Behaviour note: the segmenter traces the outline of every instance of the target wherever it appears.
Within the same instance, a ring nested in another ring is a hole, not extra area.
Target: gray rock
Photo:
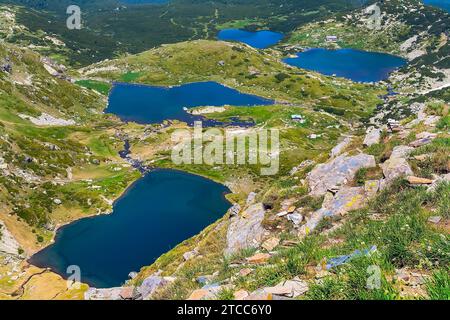
[[[297,213],[292,213],[294,214],[289,214],[286,216],[288,220],[292,222],[295,226],[299,225],[303,220],[303,216],[301,214]]]
[[[12,73],[12,69],[13,69],[11,64],[9,63],[5,63],[1,65],[0,66],[0,70],[4,72],[11,73]]]
[[[153,294],[159,289],[163,287],[173,281],[171,278],[159,276],[159,272],[152,275],[145,279],[142,283],[137,289],[137,291],[140,295],[142,299],[145,299],[149,297]]]
[[[407,161],[403,158],[392,157],[384,163],[380,165],[383,171],[385,178],[385,182],[383,183],[383,187],[387,186],[395,179],[404,176],[412,176],[413,172]]]
[[[311,160],[306,160],[302,162],[302,163],[295,167],[291,169],[290,174],[291,175],[293,175],[297,173],[298,171],[307,167],[315,164],[315,161]]]
[[[365,146],[369,146],[380,143],[381,135],[381,129],[376,129],[372,127],[372,128],[369,129],[367,133],[363,143]]]
[[[429,276],[429,275],[424,274],[415,272],[412,272],[409,268],[405,267],[406,268],[399,269],[395,269],[396,274],[395,274],[394,278],[398,281],[400,281],[404,284],[408,286],[416,287],[424,284]]]
[[[423,146],[431,143],[433,139],[429,138],[423,138],[412,142],[409,144],[410,146],[415,148]]]
[[[265,211],[263,206],[261,203],[257,203],[248,208],[239,216],[232,217],[227,233],[227,247],[224,254],[228,255],[232,254],[242,249],[259,246],[263,238],[265,230],[261,224],[265,215]]]
[[[349,211],[359,209],[365,205],[367,198],[364,187],[342,187],[337,194],[332,197],[327,197],[323,204],[322,208],[314,212],[304,225],[302,225],[299,231],[299,235],[303,237],[307,235],[315,229],[320,222],[326,217],[330,217],[338,215],[343,215]]]
[[[196,278],[196,282],[202,285],[206,285],[210,283],[212,281],[213,277],[212,275],[207,275],[203,276],[200,276]]]
[[[427,139],[427,138],[431,139],[435,139],[437,136],[437,134],[436,133],[432,133],[428,132],[424,131],[426,132],[422,132],[416,135],[416,138],[419,139]]]
[[[374,156],[360,153],[354,156],[348,156],[344,154],[334,159],[327,163],[318,165],[308,174],[307,179],[310,189],[310,195],[315,196],[321,196],[326,194],[327,190],[332,189],[338,189],[353,179],[357,171],[362,168],[368,168],[375,167],[376,164]]]
[[[430,222],[434,224],[438,224],[442,219],[442,217],[440,216],[431,216],[433,217],[429,217],[428,222]]]
[[[234,216],[238,215],[241,209],[240,205],[239,204],[235,204],[229,209],[228,213],[229,211],[230,216]]]
[[[254,192],[250,192],[248,196],[246,201],[246,205],[248,206],[254,203],[255,199],[257,194]]]
[[[400,146],[395,146],[390,157],[391,158],[402,158],[406,159],[408,158],[410,153],[415,149],[412,147],[402,145]]]
[[[346,138],[332,149],[330,156],[333,158],[334,158],[340,155],[348,146],[352,141],[352,137],[346,137]]]
[[[306,282],[297,277],[291,280],[284,281],[273,287],[267,287],[262,290],[273,295],[280,296],[284,296],[292,298],[295,298],[306,293],[309,289],[309,284]]]
[[[424,123],[427,127],[428,126],[434,127],[437,123],[438,121],[439,123],[440,117],[438,116],[429,116],[424,119]]]
[[[183,254],[183,257],[185,261],[191,260],[192,259],[198,255],[198,251],[197,250],[194,250],[187,252]]]

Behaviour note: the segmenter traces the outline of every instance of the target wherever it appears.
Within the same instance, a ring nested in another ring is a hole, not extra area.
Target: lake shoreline
[[[66,229],[81,221],[89,221],[102,216],[113,215],[116,204],[121,200],[127,197],[132,188],[143,179],[145,179],[147,175],[160,172],[185,174],[190,176],[194,176],[203,180],[213,182],[216,184],[220,184],[226,191],[221,194],[221,198],[231,207],[233,203],[227,199],[227,195],[233,193],[227,186],[222,183],[201,175],[174,168],[157,168],[153,168],[131,183],[114,201],[113,206],[113,210],[104,213],[83,217],[64,224],[58,225],[55,230],[52,242],[46,246],[37,251],[28,258],[26,260],[29,264],[39,268],[50,270],[59,275],[64,279],[71,275],[63,272],[62,272],[52,265],[43,266],[33,261],[33,257],[45,250],[55,245],[58,238]],[[202,231],[226,216],[228,211],[226,211],[212,222],[208,224],[198,232],[191,236],[177,243],[171,248],[159,255],[154,261],[156,261],[158,257],[168,252],[185,241],[201,233]],[[90,286],[90,287],[94,287],[90,281],[83,281],[81,282]],[[130,279],[124,279],[122,284],[124,284]],[[142,267],[143,267],[151,263],[150,262],[146,262]],[[140,270],[129,270],[129,272],[138,271]]]
[[[275,104],[275,100],[249,93],[241,92],[240,90],[215,81],[198,81],[172,86],[160,86],[137,83],[114,82],[108,97],[108,103],[103,112],[115,115],[124,123],[135,123],[143,125],[159,124],[176,121],[184,122],[191,126],[197,121],[204,122],[204,127],[225,127],[232,126],[249,127],[255,124],[245,121],[233,121],[228,122],[212,120],[202,115],[193,115],[187,111],[192,108],[209,106],[220,107],[230,106],[239,107],[250,107]]]
[[[357,83],[366,84],[377,84],[381,82],[386,81],[390,78],[392,73],[394,73],[407,64],[407,60],[402,57],[388,53],[383,53],[350,48],[332,49],[318,47],[316,48],[311,48],[301,52],[297,52],[294,57],[289,57],[282,59],[282,62],[290,66],[310,71],[319,73],[325,76],[343,78]]]

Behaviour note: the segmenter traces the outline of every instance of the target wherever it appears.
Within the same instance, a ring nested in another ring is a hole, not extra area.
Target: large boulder
[[[314,212],[304,225],[300,228],[299,233],[300,236],[305,236],[312,232],[325,217],[330,217],[339,215],[343,215],[349,211],[358,209],[364,206],[368,197],[364,187],[344,187],[332,197],[327,197],[323,204],[322,208]]]
[[[396,157],[392,157],[388,160],[380,165],[383,171],[384,176],[385,180],[382,187],[385,187],[391,183],[394,179],[404,176],[413,176],[414,174],[410,166],[405,158]]]
[[[146,299],[156,292],[159,289],[169,284],[175,280],[174,278],[168,277],[161,277],[159,272],[156,273],[146,278],[142,283],[137,289],[137,293],[139,294],[141,299]]]
[[[431,138],[422,138],[417,140],[416,140],[410,143],[409,145],[412,147],[417,148],[431,143],[434,140]]]
[[[240,250],[252,247],[258,247],[263,239],[265,231],[261,224],[265,215],[264,204],[259,203],[249,206],[240,216],[232,217],[227,233],[227,247],[224,254],[229,255],[237,252]]]
[[[374,156],[360,153],[354,156],[348,156],[344,154],[334,159],[327,163],[318,165],[308,174],[307,179],[310,189],[310,195],[315,196],[320,196],[325,195],[328,190],[333,189],[337,189],[346,184],[353,179],[357,171],[362,168],[368,168],[375,167],[376,164]]]
[[[368,130],[368,131],[365,138],[363,143],[365,146],[369,146],[380,143],[381,137],[381,129],[376,129],[372,127]]]
[[[409,155],[414,149],[413,147],[402,145],[394,147],[394,148],[390,157],[391,158],[402,158],[406,159],[410,156]]]

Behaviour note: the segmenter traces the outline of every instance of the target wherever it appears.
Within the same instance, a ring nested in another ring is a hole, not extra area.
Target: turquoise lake
[[[141,267],[150,265],[161,255],[185,240],[197,234],[206,227],[223,216],[231,205],[223,196],[230,191],[225,186],[195,175],[172,170],[157,170],[149,173],[134,184],[128,190],[114,205],[113,213],[79,220],[59,229],[54,244],[35,254],[29,261],[38,267],[49,267],[63,277],[67,277],[66,271],[68,266],[76,265],[80,266],[82,282],[98,288],[114,287],[123,284],[131,271],[139,271]]]
[[[406,60],[397,56],[381,53],[364,51],[352,49],[346,49],[332,50],[320,48],[313,48],[297,54],[296,58],[287,58],[283,60],[287,64],[301,68],[318,72],[328,76],[335,75],[339,77],[343,77],[358,82],[377,82],[388,78],[390,73],[406,64]]]
[[[226,29],[220,31],[217,36],[219,40],[226,41],[236,41],[240,42],[245,43],[255,48],[260,49],[264,49],[274,45],[280,42],[284,38],[283,34],[266,30],[252,32],[238,29]]]
[[[446,11],[450,12],[450,0],[423,0],[424,4],[432,6],[438,7]]]
[[[143,124],[161,123],[165,120],[178,120],[192,123],[193,117],[183,109],[188,108],[202,106],[222,106],[226,105],[239,106],[245,106],[268,105],[273,104],[273,101],[252,95],[241,93],[234,89],[229,88],[215,82],[199,82],[171,87],[164,87],[116,83],[110,93],[108,106],[105,112],[115,114],[125,121],[132,121]]]

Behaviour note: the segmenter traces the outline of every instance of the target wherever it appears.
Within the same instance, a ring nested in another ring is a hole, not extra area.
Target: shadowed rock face
[[[326,194],[327,190],[342,186],[352,179],[358,170],[362,168],[368,168],[375,167],[376,164],[374,156],[363,154],[359,154],[355,156],[347,156],[347,153],[340,156],[327,163],[316,166],[308,175],[307,180],[310,187],[310,195],[315,196],[321,196]]]
[[[261,224],[264,218],[265,212],[263,205],[260,202],[247,208],[240,216],[236,216],[232,218],[227,234],[227,247],[225,251],[225,255],[230,255],[242,249],[258,246],[261,242],[265,231]]]

